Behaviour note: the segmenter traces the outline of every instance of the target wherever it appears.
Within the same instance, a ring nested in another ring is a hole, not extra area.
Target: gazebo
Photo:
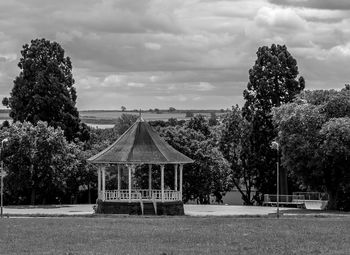
[[[159,135],[146,121],[139,117],[137,121],[109,147],[92,157],[88,159],[91,163],[98,165],[98,195],[96,213],[103,213],[126,214],[137,214],[180,215],[184,214],[182,198],[183,165],[189,163],[193,163],[193,160],[176,150],[164,141]],[[148,165],[148,189],[137,189],[133,188],[133,175],[137,167],[143,165]],[[117,165],[117,190],[106,190],[106,167],[112,165]],[[165,189],[164,184],[164,173],[165,165],[174,165],[174,182],[173,189]],[[160,189],[152,189],[152,170],[154,165],[160,165]],[[128,169],[128,189],[121,189],[121,167]]]

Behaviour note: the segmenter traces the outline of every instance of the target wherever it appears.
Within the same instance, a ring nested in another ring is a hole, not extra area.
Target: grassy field
[[[88,124],[107,125],[114,125],[119,117],[124,113],[128,114],[139,115],[139,112],[133,111],[135,112],[127,111],[128,112],[114,111],[93,110],[91,111],[80,111],[80,117],[84,123]],[[143,118],[148,121],[157,120],[161,120],[165,121],[171,118],[175,118],[179,120],[187,119],[185,111],[169,112],[163,110],[159,113],[151,112],[143,112],[142,115]],[[211,112],[216,112],[217,117],[218,116],[224,113],[212,110],[200,110],[196,111],[195,110],[191,111],[195,114],[201,114],[209,117]],[[0,120],[1,122],[5,120],[10,120],[8,111],[4,110],[0,110]]]
[[[80,111],[80,116],[83,122],[90,124],[103,124],[101,125],[115,124],[117,119],[123,114],[128,114],[139,115],[139,112],[133,111],[135,112],[107,111],[98,111]],[[151,112],[142,112],[142,118],[148,121],[157,120],[161,120],[165,121],[171,118],[175,118],[179,120],[189,119],[186,115],[185,111],[169,112],[163,110],[159,113]],[[204,111],[191,111],[195,114],[201,114],[210,117],[210,111],[214,110],[208,110],[207,112],[203,110]],[[218,116],[224,114],[218,111],[217,110],[216,115]]]
[[[296,219],[286,218],[279,219],[263,218],[195,217],[124,217],[102,218],[13,218],[0,220],[0,254],[7,254],[349,254],[350,248],[350,218],[300,218]]]

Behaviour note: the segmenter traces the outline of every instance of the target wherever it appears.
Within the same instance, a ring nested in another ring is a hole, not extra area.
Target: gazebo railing
[[[105,202],[106,201],[123,200],[128,200],[129,198],[129,191],[127,190],[106,190],[103,196],[103,191],[102,193],[102,197],[104,197]],[[139,199],[140,195],[140,193],[134,190],[132,190],[131,193],[131,198],[132,200]]]
[[[139,199],[148,200],[162,200],[162,194],[161,190],[138,189],[135,189],[131,190],[131,198],[129,198],[129,191],[128,189],[125,189],[121,190],[105,190],[104,195],[102,191],[100,193],[100,197],[105,201],[109,201],[130,200],[128,199],[135,200],[141,200]],[[181,201],[182,199],[180,191],[170,190],[164,190],[164,201]]]
[[[182,200],[182,199],[181,195],[179,191],[169,190],[165,190],[164,193],[164,200],[169,201],[178,201]],[[162,198],[162,194],[161,190],[153,190],[152,193],[152,198],[156,199],[157,200],[161,200]]]

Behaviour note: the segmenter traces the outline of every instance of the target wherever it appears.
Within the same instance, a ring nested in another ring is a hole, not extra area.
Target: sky
[[[76,88],[78,93],[77,106],[79,110],[100,109],[120,109],[122,105],[129,109],[147,109],[154,108],[167,109],[172,106],[178,109],[225,109],[237,104],[242,105],[244,101],[242,94],[247,85],[249,69],[254,65],[257,50],[261,46],[275,44],[287,45],[289,51],[297,61],[300,75],[306,79],[306,89],[341,89],[345,83],[350,83],[350,0],[231,0],[227,1],[203,0],[53,0],[0,0],[0,98],[9,96],[15,78],[19,73],[18,63],[22,46],[36,38],[45,38],[59,43],[65,50],[66,55],[71,57]]]

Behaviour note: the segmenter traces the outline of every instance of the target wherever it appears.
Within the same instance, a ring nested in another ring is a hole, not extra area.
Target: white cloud
[[[330,54],[334,54],[339,57],[350,57],[350,43],[349,43],[345,45],[338,45],[334,47],[331,48],[330,53]]]
[[[118,87],[122,85],[124,79],[123,77],[119,75],[113,74],[114,75],[110,75],[104,78],[103,82],[101,84],[102,87]]]
[[[160,50],[162,46],[160,44],[151,42],[147,42],[144,44],[145,48],[152,50]]]
[[[11,55],[11,53],[7,54],[1,54],[0,52],[0,62],[2,61],[9,62],[17,60],[17,54],[12,53]]]
[[[259,25],[271,27],[281,27],[284,29],[288,30],[303,29],[306,27],[306,23],[293,9],[289,8],[267,7],[262,7],[258,12],[255,18],[255,22]]]
[[[214,89],[215,89],[215,85],[214,87],[211,83],[207,82],[200,82],[196,87],[198,91],[210,91]]]
[[[159,77],[154,75],[150,76],[149,80],[154,83],[155,82],[159,80]]]
[[[143,83],[132,82],[128,82],[127,85],[130,87],[140,88],[145,87],[145,84]]]

